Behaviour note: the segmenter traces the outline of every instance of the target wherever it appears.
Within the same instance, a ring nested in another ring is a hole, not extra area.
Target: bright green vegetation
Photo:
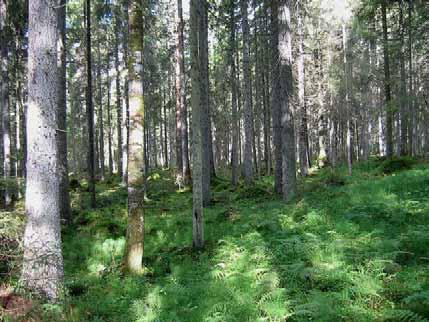
[[[356,166],[353,177],[348,177],[345,170],[323,169],[300,184],[300,196],[288,206],[274,196],[271,178],[260,179],[252,188],[240,187],[234,192],[227,181],[217,179],[214,186],[214,205],[205,211],[205,237],[208,243],[204,252],[196,253],[191,250],[191,192],[177,191],[168,171],[151,175],[146,215],[145,274],[133,277],[120,273],[126,223],[126,190],[116,182],[98,185],[99,207],[96,211],[80,210],[86,204],[85,195],[74,192],[75,226],[64,234],[64,247],[66,284],[70,295],[66,313],[70,321],[140,321],[227,322],[286,321],[419,321],[429,317],[429,166],[421,162],[404,171],[395,171],[409,166],[411,162],[400,165],[374,160]]]

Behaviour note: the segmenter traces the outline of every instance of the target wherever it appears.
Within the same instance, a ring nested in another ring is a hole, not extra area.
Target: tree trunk
[[[238,157],[239,129],[238,122],[237,99],[236,67],[235,62],[234,54],[236,46],[235,43],[235,10],[234,1],[230,1],[229,5],[230,5],[229,11],[230,17],[230,28],[229,51],[230,77],[232,116],[232,145],[231,149],[232,185],[237,187],[239,176],[239,171],[238,166],[239,162]]]
[[[112,142],[112,124],[111,103],[111,81],[109,73],[110,67],[109,55],[108,57],[107,55],[107,66],[106,70],[107,80],[106,79],[107,87],[107,103],[106,107],[107,111],[107,121],[108,143],[108,163],[109,175],[111,176],[113,173],[113,163]]]
[[[272,55],[272,95],[271,99],[272,111],[273,135],[274,157],[274,184],[276,193],[281,194],[282,192],[282,133],[281,114],[280,95],[279,53],[278,49],[279,41],[279,23],[278,16],[279,6],[278,0],[273,0],[271,7],[271,27],[272,41],[271,45]]]
[[[252,106],[251,102],[250,59],[249,57],[250,53],[250,39],[249,41],[250,34],[248,20],[248,0],[240,0],[242,20],[243,46],[243,85],[244,107],[244,132],[245,136],[244,151],[244,179],[247,184],[251,184],[253,180],[253,162],[254,162],[252,153],[253,149],[253,127]]]
[[[386,15],[387,7],[386,0],[382,0],[381,4],[382,14],[383,41],[384,67],[384,81],[385,99],[386,121],[386,154],[390,159],[393,155],[393,113],[392,109],[391,86],[390,73],[389,52],[387,24],[387,19]]]
[[[177,25],[176,36],[176,108],[179,114],[178,119],[177,126],[180,133],[176,134],[176,138],[178,135],[178,140],[176,139],[176,144],[181,144],[180,149],[176,150],[182,154],[176,157],[181,160],[178,163],[178,168],[181,169],[181,174],[185,184],[189,184],[191,179],[189,159],[188,138],[187,110],[186,101],[185,75],[184,52],[184,28],[183,13],[182,0],[177,0],[177,8],[176,27]]]
[[[99,144],[99,158],[100,172],[101,180],[104,180],[105,174],[105,168],[104,145],[104,130],[103,107],[103,95],[102,88],[103,90],[102,75],[101,73],[102,69],[102,62],[100,46],[100,42],[98,42],[97,51],[98,60],[97,69],[97,80],[98,88],[97,92],[98,98],[98,119],[99,135],[98,137],[99,141],[98,146]]]
[[[201,78],[201,68],[205,68],[201,64],[201,60],[199,56],[199,37],[201,25],[200,20],[203,19],[202,15],[202,5],[200,0],[191,0],[190,5],[190,39],[191,61],[191,71],[192,91],[191,95],[192,113],[192,136],[193,140],[192,149],[193,171],[193,247],[199,249],[204,248],[203,213],[203,195],[202,160],[203,162],[202,135],[201,117],[202,109],[201,84],[203,80]]]
[[[87,73],[86,102],[86,107],[88,127],[88,164],[89,184],[90,198],[91,207],[95,208],[96,204],[95,187],[95,166],[94,123],[94,114],[92,96],[92,66],[91,43],[91,0],[86,0],[86,9],[85,13],[86,21],[86,55]]]
[[[413,2],[409,0],[408,9],[408,53],[409,80],[408,89],[409,93],[408,94],[408,107],[409,113],[408,118],[409,122],[408,131],[408,151],[410,155],[414,155],[414,134],[415,136],[414,123],[415,114],[414,107],[414,99],[413,76],[413,65],[412,61],[413,57],[412,52],[413,37],[412,32],[412,10]]]
[[[201,80],[200,86],[201,86],[200,94],[201,100],[201,114],[200,112],[202,131],[202,149],[203,153],[202,158],[203,206],[205,207],[209,205],[211,200],[211,191],[210,187],[211,183],[211,161],[212,156],[211,133],[210,118],[209,95],[209,84],[208,61],[208,15],[207,17],[208,4],[206,0],[202,0],[200,6],[199,27],[199,55],[200,61],[199,70],[201,74],[200,78]]]
[[[143,68],[142,63],[142,27],[142,12],[138,0],[134,0],[129,5],[130,54],[131,60],[128,66],[129,70],[129,92],[130,114],[129,135],[127,187],[128,189],[128,220],[126,244],[125,259],[125,266],[126,270],[132,273],[141,273],[142,269],[142,261],[144,249],[144,215],[143,211],[144,193],[143,182],[144,154],[142,153],[144,137],[143,136],[143,126],[145,110],[143,94],[143,89],[142,74]]]
[[[404,0],[400,0],[399,24],[400,26],[400,46],[401,46],[399,55],[400,67],[400,108],[399,106],[400,114],[400,128],[399,149],[400,155],[407,155],[407,149],[408,119],[407,102],[406,76],[405,69],[405,29],[403,9],[404,7]]]
[[[60,81],[59,94],[58,117],[59,126],[58,135],[58,160],[60,180],[60,193],[59,197],[60,213],[61,218],[66,221],[67,224],[71,222],[70,200],[69,191],[68,166],[67,153],[67,123],[66,119],[67,115],[66,82],[66,6],[67,0],[60,0],[58,16],[59,54],[58,52]]]
[[[10,179],[11,173],[11,143],[10,122],[9,99],[9,82],[8,67],[9,63],[8,58],[9,48],[9,36],[7,33],[6,23],[7,17],[7,2],[1,1],[0,25],[0,29],[1,45],[0,43],[1,66],[0,70],[1,76],[1,96],[0,94],[2,132],[3,164],[3,176],[6,180]],[[12,200],[12,195],[6,185],[4,192],[4,203],[6,207],[10,207]]]
[[[294,123],[292,109],[290,105],[290,99],[292,92],[292,63],[291,22],[291,5],[290,0],[280,0],[278,13],[279,31],[279,40],[278,44],[279,58],[279,98],[281,110],[281,118],[282,158],[282,191],[284,200],[289,201],[295,197],[296,193],[296,157],[295,144]]]
[[[348,39],[347,28],[344,23],[342,28],[343,38],[343,46],[345,81],[345,91],[346,109],[345,113],[346,117],[346,132],[347,130],[346,139],[347,163],[348,167],[348,171],[349,175],[352,175],[353,154],[352,151],[353,148],[352,143],[352,132],[351,128],[352,124],[351,117],[351,78],[351,68],[349,56]]]
[[[308,175],[309,168],[309,164],[307,146],[308,137],[307,122],[307,110],[305,92],[305,63],[304,40],[304,32],[305,34],[303,19],[304,19],[303,15],[304,13],[302,1],[299,1],[299,4],[297,6],[298,10],[297,15],[298,23],[297,27],[299,40],[298,41],[298,50],[299,54],[298,61],[298,98],[300,119],[299,126],[299,140],[298,138],[300,169],[301,175],[305,177]]]
[[[121,77],[120,72],[119,49],[119,38],[120,30],[119,26],[121,17],[120,16],[120,9],[116,7],[115,24],[115,60],[116,84],[116,120],[117,142],[117,152],[116,159],[118,176],[123,177],[123,157],[122,144],[123,146],[122,137],[122,129],[121,96]]]
[[[56,8],[58,4],[57,0],[29,0],[29,47],[28,94],[29,106],[27,122],[28,134],[28,153],[26,193],[26,204],[27,222],[24,235],[24,252],[22,274],[22,282],[28,289],[53,301],[58,300],[61,294],[61,290],[63,274],[63,261],[61,249],[60,210],[59,198],[60,182],[57,133],[59,128],[58,109],[60,101],[58,89],[61,81],[57,66],[58,12]]]

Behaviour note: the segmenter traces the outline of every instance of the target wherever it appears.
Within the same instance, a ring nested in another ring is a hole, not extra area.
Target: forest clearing
[[[429,320],[429,3],[423,0],[0,0],[0,321],[11,322],[204,322],[357,321],[416,322]]]

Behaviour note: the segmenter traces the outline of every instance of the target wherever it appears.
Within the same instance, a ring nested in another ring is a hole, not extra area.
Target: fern
[[[392,311],[392,312],[388,315],[396,321],[405,322],[429,322],[429,320],[414,312],[410,310],[404,309],[400,309]]]

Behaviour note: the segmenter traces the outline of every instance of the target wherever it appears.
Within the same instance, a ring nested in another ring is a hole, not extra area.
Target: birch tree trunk
[[[30,290],[53,301],[58,300],[61,294],[61,289],[63,274],[63,262],[61,249],[60,206],[59,202],[60,180],[57,137],[59,127],[58,108],[60,101],[59,95],[60,77],[57,65],[58,18],[58,0],[29,0],[29,42],[28,97],[29,102],[27,124],[28,153],[26,195],[26,204],[27,222],[24,235],[24,252],[22,274],[21,278],[24,286]]]

